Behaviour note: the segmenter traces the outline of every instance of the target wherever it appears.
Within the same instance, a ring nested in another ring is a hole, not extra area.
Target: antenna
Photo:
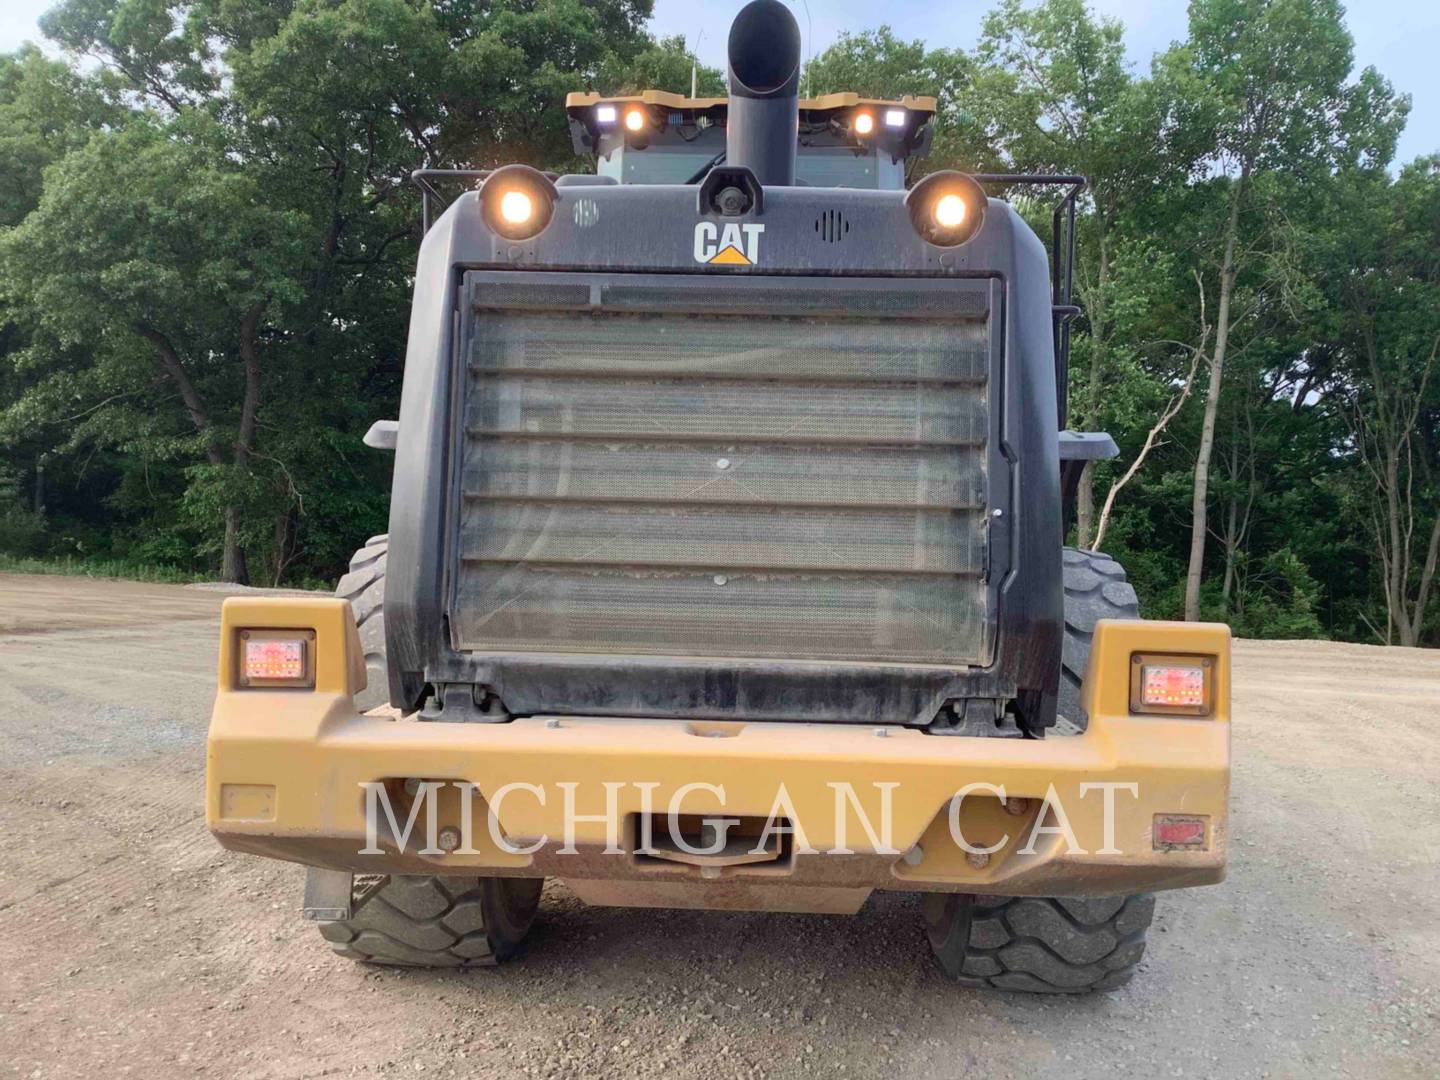
[[[698,53],[698,47],[704,35],[704,29],[702,28],[697,36],[694,44],[690,49],[692,57],[692,64],[690,98],[695,99],[697,95]]]

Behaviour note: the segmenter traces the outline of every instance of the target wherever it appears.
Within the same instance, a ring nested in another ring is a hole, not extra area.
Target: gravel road
[[[108,581],[0,575],[0,821],[0,1076],[319,1076],[323,1075],[816,1077],[1440,1077],[1440,652],[1305,642],[1237,643],[1233,858],[1225,885],[1162,895],[1149,954],[1135,982],[1113,995],[1056,1000],[958,990],[933,971],[912,897],[878,893],[857,918],[586,909],[559,885],[548,886],[531,948],[522,963],[460,975],[366,969],[333,957],[298,914],[302,869],[220,851],[203,825],[202,781],[220,596],[212,591]]]

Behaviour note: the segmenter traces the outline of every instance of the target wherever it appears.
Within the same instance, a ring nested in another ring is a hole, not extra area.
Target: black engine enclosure
[[[1026,728],[1037,731],[1053,724],[1060,663],[1062,616],[1061,556],[1062,534],[1051,279],[1046,247],[1008,203],[991,199],[979,232],[959,247],[937,247],[918,236],[901,192],[769,186],[742,217],[724,218],[701,198],[699,186],[623,186],[569,176],[558,180],[552,219],[536,237],[510,241],[487,229],[475,191],[458,198],[425,235],[417,270],[396,453],[385,608],[392,704],[406,711],[419,707],[432,685],[473,684],[498,696],[512,715],[536,713],[929,725],[949,702],[974,698],[1016,702]],[[451,492],[454,481],[456,405],[465,276],[472,271],[531,289],[536,281],[591,284],[635,282],[638,275],[688,275],[720,285],[754,285],[756,297],[847,288],[885,278],[885,288],[927,290],[943,283],[986,294],[995,333],[991,423],[989,585],[993,591],[993,662],[981,668],[559,654],[475,654],[452,649],[447,616]],[[763,242],[752,267],[697,263],[693,240],[699,220],[764,225]],[[849,225],[840,242],[832,241],[820,226],[823,215],[838,215]]]

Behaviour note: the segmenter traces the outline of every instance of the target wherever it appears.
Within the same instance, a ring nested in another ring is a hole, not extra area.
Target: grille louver
[[[467,650],[975,663],[984,655],[988,339],[985,319],[767,316],[500,310],[477,311],[467,351],[456,575],[451,621],[456,647]]]

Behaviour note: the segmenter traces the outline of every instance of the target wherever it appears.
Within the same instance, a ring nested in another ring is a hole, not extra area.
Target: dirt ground
[[[0,1076],[300,1076],[427,1073],[444,1076],[1195,1077],[1437,1077],[1440,1063],[1440,653],[1323,643],[1238,643],[1236,653],[1234,810],[1231,876],[1223,886],[1162,895],[1148,956],[1135,982],[1107,997],[1048,999],[958,990],[933,971],[912,897],[877,893],[858,918],[588,909],[552,883],[524,962],[462,975],[370,970],[334,957],[298,914],[302,869],[220,851],[204,827],[201,793],[220,594],[193,589],[106,581],[0,576],[0,1011]]]

